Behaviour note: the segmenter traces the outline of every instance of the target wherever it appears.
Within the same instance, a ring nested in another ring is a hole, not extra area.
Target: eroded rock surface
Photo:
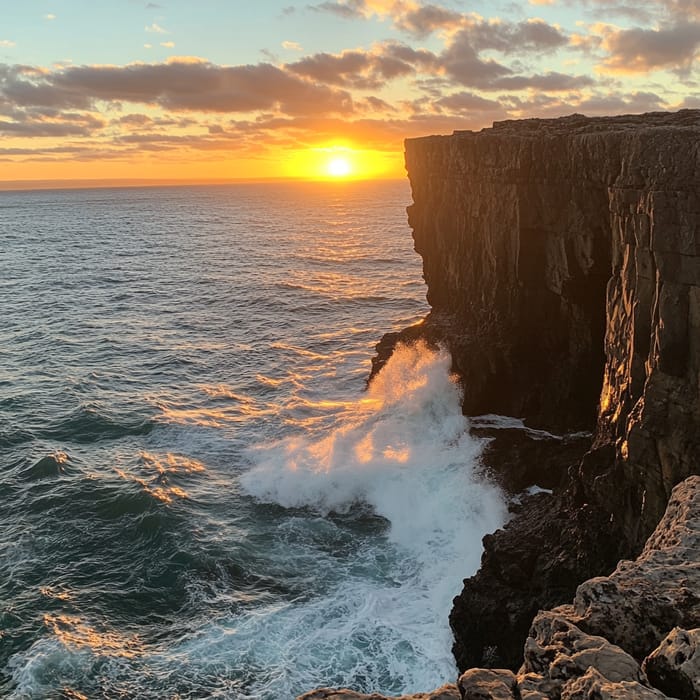
[[[700,700],[700,628],[686,630],[676,627],[667,636],[655,650],[644,660],[644,669],[652,684],[661,689],[668,694],[683,700]]]
[[[674,697],[683,700],[697,700],[700,696],[700,503],[700,477],[692,476],[674,489],[665,514],[637,560],[621,562],[609,577],[599,577],[585,582],[578,587],[573,603],[538,613],[533,620],[524,648],[524,662],[518,672],[470,670],[461,676],[458,684],[465,698],[479,698],[499,681],[497,697],[515,700],[618,698],[628,700]]]

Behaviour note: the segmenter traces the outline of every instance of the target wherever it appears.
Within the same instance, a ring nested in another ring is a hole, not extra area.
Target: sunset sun
[[[334,157],[329,162],[327,166],[327,171],[330,176],[339,178],[349,176],[352,172],[352,167],[348,159],[344,157]]]

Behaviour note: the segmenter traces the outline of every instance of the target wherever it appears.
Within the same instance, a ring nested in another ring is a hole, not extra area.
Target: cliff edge
[[[522,645],[534,613],[569,599],[580,581],[610,571],[619,559],[636,555],[661,518],[673,486],[698,470],[700,454],[700,110],[678,112],[602,118],[572,117],[501,122],[486,130],[406,140],[406,163],[414,201],[408,212],[417,251],[421,253],[431,312],[423,324],[384,342],[384,357],[395,341],[418,334],[448,346],[464,388],[465,414],[499,413],[524,418],[529,425],[561,432],[591,430],[593,435],[589,452],[573,463],[554,497],[533,498],[505,529],[486,538],[482,568],[456,600],[450,621],[456,638],[454,651],[461,670],[493,658],[514,669],[520,664]],[[490,464],[498,470],[498,452]]]

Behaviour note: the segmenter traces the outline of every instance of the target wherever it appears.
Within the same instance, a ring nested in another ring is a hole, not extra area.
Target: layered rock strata
[[[673,485],[699,469],[700,446],[700,111],[591,119],[579,115],[558,119],[501,122],[478,133],[464,132],[406,141],[406,162],[415,203],[408,209],[416,250],[422,255],[431,311],[424,323],[381,343],[378,367],[396,341],[421,336],[448,346],[464,388],[464,409],[467,414],[500,413],[523,417],[531,425],[558,431],[593,430],[593,447],[582,459],[573,459],[565,486],[551,499],[535,499],[503,530],[488,539],[480,573],[467,583],[451,615],[457,661],[462,669],[482,663],[485,654],[515,669],[519,663],[521,644],[534,612],[570,598],[580,580],[610,571],[619,558],[636,555],[662,515]],[[497,454],[490,463],[498,469]]]

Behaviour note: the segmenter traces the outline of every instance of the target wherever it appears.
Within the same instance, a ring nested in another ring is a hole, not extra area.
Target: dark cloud
[[[491,49],[506,54],[528,52],[541,53],[551,51],[564,46],[568,43],[568,38],[557,28],[540,19],[534,19],[514,23],[504,22],[492,23],[484,21],[476,21],[469,24],[455,37],[455,41],[469,42],[477,51]]]
[[[105,121],[99,117],[93,114],[49,112],[44,114],[40,112],[27,112],[17,115],[13,121],[0,120],[0,133],[10,136],[37,137],[56,137],[79,136],[83,137],[90,136],[105,126]]]
[[[525,76],[510,76],[499,79],[493,84],[492,89],[514,90],[534,89],[551,92],[570,91],[594,86],[595,82],[590,76],[580,75],[576,76],[554,72]]]
[[[97,100],[152,104],[174,111],[235,112],[278,109],[289,114],[302,114],[306,112],[336,113],[353,111],[350,93],[310,82],[270,64],[223,67],[205,61],[186,59],[173,59],[165,64],[132,64],[125,66],[72,66],[54,72],[29,75],[10,70],[0,76],[0,96],[18,105],[46,105],[58,107],[87,108]]]
[[[641,91],[627,94],[609,93],[605,94],[599,93],[577,99],[562,100],[558,96],[541,93],[527,100],[522,100],[515,96],[509,96],[507,102],[512,113],[519,117],[553,117],[567,115],[575,112],[593,116],[597,115],[637,113],[663,110],[669,108],[663,99],[654,93]]]
[[[394,56],[381,53],[358,51],[347,51],[340,54],[319,53],[289,64],[285,67],[295,73],[322,83],[359,89],[372,89],[380,87],[389,80],[412,73],[414,69],[410,64]]]
[[[603,41],[603,46],[609,53],[603,64],[610,71],[624,73],[642,73],[660,69],[689,69],[695,58],[700,42],[700,23],[693,22],[657,29],[646,29],[636,28],[608,32]]]
[[[439,64],[451,80],[458,84],[470,87],[487,88],[493,85],[496,80],[512,73],[510,69],[492,59],[482,59],[473,45],[470,33],[460,32],[451,44],[439,58]]]
[[[491,23],[481,20],[473,22],[459,30],[451,39],[446,49],[439,57],[439,62],[447,75],[455,82],[465,86],[486,89],[497,89],[504,78],[515,73],[514,69],[492,59],[484,59],[480,54],[487,50],[494,50],[506,55],[514,53],[521,54],[531,52],[548,52],[567,44],[569,40],[560,30],[540,20],[533,20],[516,23],[499,22]]]

